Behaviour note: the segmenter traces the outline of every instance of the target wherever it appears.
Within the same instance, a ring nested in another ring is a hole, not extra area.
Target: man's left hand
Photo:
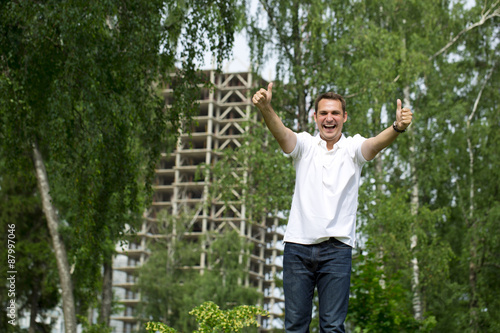
[[[406,107],[402,108],[402,103],[400,99],[397,99],[396,125],[399,131],[400,130],[404,130],[410,125],[412,121],[412,117],[413,113],[410,109]]]

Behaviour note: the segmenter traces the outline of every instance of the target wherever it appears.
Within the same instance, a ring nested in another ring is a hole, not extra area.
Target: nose
[[[328,121],[332,121],[333,119],[333,115],[329,113],[328,113],[326,117],[327,122]]]

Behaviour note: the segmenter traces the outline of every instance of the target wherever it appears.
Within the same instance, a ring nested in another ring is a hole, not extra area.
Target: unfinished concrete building
[[[156,225],[156,216],[163,209],[174,215],[182,211],[195,211],[192,217],[191,226],[186,235],[196,241],[204,233],[230,228],[238,231],[253,247],[247,267],[248,273],[243,284],[257,288],[262,294],[262,306],[271,313],[270,318],[262,318],[260,331],[271,331],[276,318],[281,314],[282,297],[275,283],[274,277],[281,272],[280,258],[282,236],[279,231],[280,219],[269,217],[249,218],[249,208],[242,199],[229,204],[209,198],[210,177],[207,173],[204,179],[196,179],[195,174],[200,164],[211,165],[217,161],[224,149],[243,145],[242,136],[246,132],[245,123],[251,120],[256,121],[256,113],[252,111],[251,96],[257,87],[251,73],[218,73],[214,71],[206,71],[215,90],[203,89],[201,96],[198,115],[194,117],[195,123],[190,134],[181,134],[175,151],[163,154],[156,173],[156,177],[154,201],[139,232],[139,241],[131,244],[116,257],[114,265],[114,284],[115,292],[120,298],[125,310],[120,314],[113,317],[115,332],[134,332],[138,323],[134,315],[135,308],[140,300],[140,296],[132,290],[136,280],[134,273],[147,259],[148,253],[146,246],[148,240],[161,236]],[[202,252],[195,268],[201,271],[207,266],[206,253]],[[164,93],[168,101],[171,90],[165,89]]]

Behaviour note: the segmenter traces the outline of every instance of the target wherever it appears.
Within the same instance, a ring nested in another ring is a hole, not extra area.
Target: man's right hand
[[[274,111],[271,105],[273,83],[270,82],[267,90],[262,88],[256,92],[252,99],[253,104],[260,110],[266,124],[282,149],[286,153],[290,153],[294,150],[297,141],[297,137],[295,133],[284,125],[281,120]]]
[[[268,90],[266,90],[262,88],[260,90],[255,93],[252,99],[253,104],[260,109],[265,108],[270,105],[270,104],[272,97],[272,88],[273,84],[271,81],[268,86]]]

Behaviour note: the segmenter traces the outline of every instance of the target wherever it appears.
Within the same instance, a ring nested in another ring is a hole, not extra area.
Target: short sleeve
[[[296,160],[300,159],[304,151],[305,144],[308,138],[312,137],[309,133],[305,132],[300,132],[302,133],[295,133],[295,134],[297,138],[297,142],[295,147],[291,152],[287,154],[285,152],[285,156],[290,157],[291,157],[295,160]]]
[[[353,156],[355,161],[358,165],[362,165],[366,163],[367,161],[364,156],[363,156],[361,147],[366,138],[361,136],[360,134],[357,134],[352,137],[352,144],[351,146],[353,150],[354,156]]]

